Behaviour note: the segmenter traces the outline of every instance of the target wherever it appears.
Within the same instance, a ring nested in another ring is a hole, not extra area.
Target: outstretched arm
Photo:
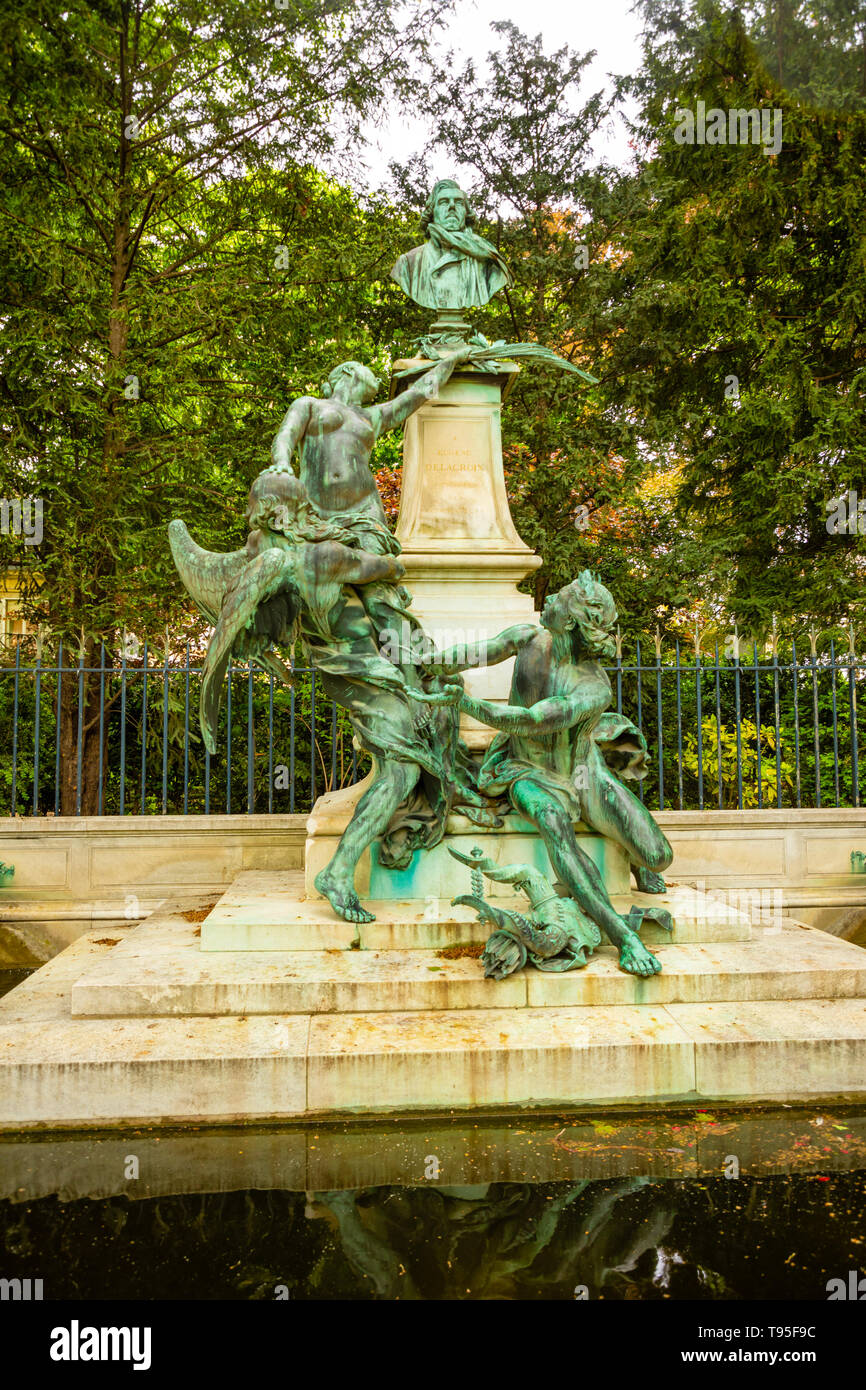
[[[307,429],[310,420],[311,402],[310,397],[301,397],[292,404],[283,419],[271,447],[271,455],[274,465],[290,471],[292,455]]]
[[[581,714],[581,702],[576,696],[558,696],[540,701],[528,708],[510,705],[500,705],[463,694],[460,700],[460,708],[484,724],[501,731],[526,736],[554,733],[571,727]]]
[[[498,664],[517,654],[528,642],[538,635],[539,630],[534,624],[516,624],[494,637],[481,639],[472,643],[459,643],[435,654],[430,662],[425,662],[425,667],[433,673],[447,676],[462,671],[484,666]]]
[[[335,580],[342,584],[363,585],[376,582],[397,583],[405,575],[405,568],[394,555],[378,555],[358,549],[351,549],[334,540],[307,545],[305,549],[310,554],[307,562],[314,565],[319,576],[326,580]]]
[[[435,396],[450,377],[456,366],[469,360],[473,350],[465,344],[436,364],[393,400],[370,408],[367,412],[376,430],[376,438],[400,425],[422,405]]]
[[[557,696],[540,701],[529,707],[500,704],[472,697],[464,693],[461,687],[454,685],[435,693],[407,690],[406,694],[416,701],[432,705],[459,704],[460,709],[488,726],[507,733],[528,736],[554,733],[571,727],[585,710],[579,695]]]

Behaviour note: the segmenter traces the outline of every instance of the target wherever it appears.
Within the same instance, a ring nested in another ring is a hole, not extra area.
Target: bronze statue
[[[527,624],[511,628],[486,643],[442,652],[430,669],[442,676],[516,656],[509,703],[505,706],[470,697],[460,689],[410,696],[438,703],[451,698],[470,715],[500,732],[487,751],[478,780],[479,789],[493,795],[506,794],[513,809],[533,824],[541,835],[559,879],[581,909],[619,949],[622,969],[647,976],[662,969],[659,960],[644,946],[633,926],[615,911],[598,870],[577,843],[573,824],[580,821],[625,847],[639,887],[651,892],[664,892],[662,873],[672,860],[671,846],[645,807],[621,781],[646,776],[646,742],[638,729],[622,716],[605,712],[611,701],[611,684],[598,658],[613,656],[616,609],[610,592],[585,570],[574,582],[546,600],[539,629]],[[660,909],[652,915],[669,930],[673,925],[669,914]]]
[[[304,396],[287,412],[273,449],[278,463],[258,476],[251,491],[247,515],[251,530],[245,549],[220,556],[197,547],[182,521],[173,521],[168,529],[174,558],[185,585],[214,628],[206,659],[199,716],[206,746],[213,752],[220,694],[230,656],[256,662],[283,679],[292,679],[269,647],[298,645],[305,660],[316,668],[326,693],[349,712],[357,741],[375,760],[376,778],[359,803],[330,864],[318,875],[317,886],[341,917],[357,923],[373,920],[354,890],[356,863],[373,840],[380,840],[380,861],[394,868],[407,866],[415,849],[434,846],[443,836],[446,816],[455,808],[482,826],[502,823],[473,784],[477,772],[457,735],[458,713],[450,702],[423,711],[408,695],[436,695],[442,684],[434,672],[381,646],[381,633],[418,629],[408,607],[411,598],[399,582],[404,572],[368,465],[374,440],[428,400],[469,350],[456,350],[392,403],[372,406],[373,380],[360,364],[347,363],[331,374],[332,392],[324,401]],[[300,479],[293,474],[288,462],[295,447],[300,451]]]
[[[542,971],[561,972],[585,966],[592,951],[601,941],[600,929],[578,906],[572,898],[559,895],[555,888],[536,867],[526,864],[497,865],[476,846],[469,856],[449,846],[450,854],[471,869],[472,894],[457,896],[452,903],[474,907],[481,921],[495,926],[482,955],[485,977],[501,979],[523,967],[528,959]],[[531,906],[528,915],[485,900],[482,877],[511,885],[526,896]]]
[[[480,826],[499,827],[508,804],[537,827],[567,895],[551,907],[564,940],[536,936],[555,923],[530,918],[495,963],[500,974],[515,942],[558,969],[584,963],[601,930],[619,947],[622,968],[646,976],[661,967],[637,936],[638,911],[621,918],[610,903],[601,875],[577,844],[573,827],[578,820],[625,846],[640,887],[661,892],[671,849],[650,815],[619,779],[645,775],[645,741],[629,720],[605,713],[612,692],[598,657],[610,653],[615,610],[609,592],[585,574],[545,604],[541,631],[530,625],[510,629],[480,649],[428,656],[433,644],[410,613],[398,542],[389,529],[370,465],[374,442],[438,394],[457,367],[491,373],[505,357],[562,369],[592,383],[596,378],[539,343],[491,344],[459,319],[459,309],[485,303],[511,278],[495,247],[474,233],[468,201],[454,180],[442,180],[429,196],[425,224],[427,243],[397,260],[393,275],[418,303],[440,310],[440,318],[418,343],[423,361],[406,369],[413,381],[394,399],[377,405],[378,380],[361,362],[345,361],[333,370],[319,397],[305,395],[292,402],[273,441],[271,465],[252,484],[247,512],[250,531],[246,548],[221,556],[200,549],[179,520],[168,528],[175,561],[187,588],[214,627],[202,682],[200,721],[206,746],[214,752],[221,689],[231,656],[257,663],[284,681],[293,678],[271,648],[294,647],[319,674],[326,693],[349,713],[357,743],[374,759],[374,777],[316,885],[340,916],[357,923],[373,920],[353,886],[358,861],[375,840],[382,865],[405,869],[415,853],[440,843],[448,814],[458,810]],[[517,655],[510,705],[503,707],[465,695],[456,672]],[[460,708],[499,731],[480,767],[458,736]],[[655,917],[669,927],[670,915],[659,909]]]
[[[351,530],[367,548],[399,553],[399,544],[389,529],[370,465],[373,447],[381,435],[402,425],[418,408],[434,397],[459,365],[468,361],[472,353],[468,345],[452,345],[434,365],[392,400],[376,405],[375,399],[380,383],[367,367],[350,360],[334,368],[322,390],[322,398],[303,395],[292,403],[276,434],[271,451],[274,470],[291,472],[291,460],[297,450],[300,479],[317,511]]]
[[[466,197],[455,180],[445,179],[436,183],[428,199],[421,225],[427,239],[425,243],[400,256],[392,269],[391,276],[412,300],[423,307],[442,310],[458,310],[485,305],[498,290],[513,283],[511,275],[496,247],[473,231],[474,218]]]
[[[497,865],[476,846],[468,856],[449,846],[449,853],[472,870],[472,893],[454,898],[453,904],[469,905],[475,909],[481,922],[495,926],[482,955],[485,977],[501,979],[521,969],[528,961],[544,972],[562,972],[584,967],[601,940],[600,928],[572,897],[558,891],[542,872],[532,865],[524,864]],[[483,877],[499,883],[508,883],[525,895],[529,903],[528,914],[484,898]],[[669,929],[671,924],[670,914],[664,908],[632,906],[625,921],[628,927],[637,932],[644,919],[650,919]]]

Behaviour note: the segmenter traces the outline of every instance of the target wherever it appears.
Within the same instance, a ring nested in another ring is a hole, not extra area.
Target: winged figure
[[[380,839],[380,862],[404,868],[415,849],[439,842],[447,816],[454,808],[485,826],[502,823],[473,783],[474,770],[468,751],[457,738],[458,712],[452,700],[435,709],[417,702],[420,692],[436,697],[442,680],[423,665],[401,664],[392,646],[379,646],[385,617],[418,627],[405,608],[409,597],[400,585],[404,566],[394,553],[374,553],[360,547],[358,530],[322,513],[311,501],[302,482],[288,470],[274,466],[260,474],[251,490],[247,516],[251,529],[245,549],[219,555],[196,546],[183,522],[172,521],[169,531],[172,552],[181,577],[201,611],[214,626],[204,666],[199,718],[206,747],[215,752],[220,699],[229,659],[252,661],[290,683],[292,676],[270,647],[299,648],[305,662],[317,669],[326,694],[348,711],[357,742],[375,758],[375,779],[360,800],[332,861],[315,882],[341,917],[357,922],[373,920],[354,892],[354,872],[361,854],[374,839]]]

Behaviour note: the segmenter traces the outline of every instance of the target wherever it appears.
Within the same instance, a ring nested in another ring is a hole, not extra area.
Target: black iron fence
[[[293,690],[246,666],[228,669],[215,756],[205,751],[196,721],[201,667],[187,649],[182,660],[144,648],[133,658],[111,658],[103,647],[89,664],[71,657],[61,643],[48,659],[28,642],[19,642],[0,669],[0,815],[307,812],[320,793],[352,783],[366,772],[367,758],[353,747],[349,718],[317,688],[316,672],[296,666]],[[643,641],[608,667],[617,707],[642,729],[649,747],[650,774],[632,788],[653,809],[860,806],[860,755],[866,736],[862,711],[866,692],[866,659],[855,656],[852,642],[839,649],[835,637],[821,643],[812,640],[734,656]]]

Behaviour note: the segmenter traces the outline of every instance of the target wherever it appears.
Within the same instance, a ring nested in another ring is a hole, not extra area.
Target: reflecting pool
[[[760,1299],[827,1300],[827,1283],[866,1266],[866,1110],[785,1108],[778,1110],[515,1116],[470,1121],[465,1118],[217,1131],[144,1130],[98,1135],[9,1136],[0,1142],[0,1277],[43,1279],[44,1298],[385,1300]]]

